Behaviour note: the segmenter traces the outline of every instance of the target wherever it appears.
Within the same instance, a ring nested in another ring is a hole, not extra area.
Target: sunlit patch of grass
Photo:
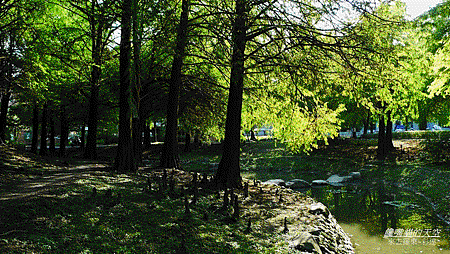
[[[424,215],[421,215],[416,213],[406,218],[402,219],[399,220],[399,226],[400,224],[402,228],[407,229],[432,229],[434,228],[433,225],[429,224],[424,217]]]
[[[200,197],[196,205],[191,207],[191,216],[185,217],[183,198],[172,199],[153,190],[150,194],[142,191],[146,183],[146,178],[138,175],[117,175],[109,173],[92,171],[73,184],[26,201],[14,200],[2,201],[2,210],[0,210],[0,253],[7,253],[143,253],[174,253],[183,238],[190,253],[291,253],[281,229],[284,217],[302,218],[300,221],[289,220],[296,225],[309,224],[307,218],[303,221],[300,207],[279,205],[275,199],[268,198],[261,202],[255,197],[243,206],[241,219],[234,223],[225,222],[232,212],[232,208],[223,214],[216,214],[208,209],[213,205],[220,206],[221,200],[210,194]],[[388,180],[409,183],[435,201],[449,199],[442,190],[447,188],[450,176],[437,168],[420,164],[391,162],[381,163],[374,161],[362,159],[358,156],[372,153],[373,141],[349,141],[349,148],[345,146],[322,148],[308,155],[300,154],[291,154],[284,150],[283,144],[276,144],[270,140],[242,145],[241,167],[243,178],[263,180],[278,178],[286,180],[300,178],[309,181],[316,179],[325,179],[332,174],[345,174],[349,172],[362,170],[368,163],[374,166],[365,168],[366,178],[373,179],[384,177]],[[215,148],[195,150],[180,155],[185,170],[213,174],[220,157],[220,150]],[[121,201],[110,205],[104,197],[107,189],[112,189],[113,198],[121,195]],[[252,219],[252,232],[244,234],[248,217]],[[367,216],[375,220],[366,223],[372,225],[379,223],[379,217]],[[334,196],[330,193],[325,193],[325,197],[331,204]],[[98,192],[96,197],[91,197],[94,186]],[[450,210],[448,206],[443,205],[438,208]],[[204,214],[208,214],[209,220],[203,220]],[[302,205],[304,201],[295,201]]]
[[[0,146],[0,173],[4,170],[8,171],[12,171],[17,173],[28,174],[35,174],[39,175],[46,174],[64,169],[65,165],[56,162],[52,158],[42,157],[31,153],[20,151],[13,147],[9,146]]]
[[[6,209],[1,212],[2,218],[10,217],[14,220],[7,223],[11,226],[25,222],[24,231],[0,237],[8,244],[0,246],[2,253],[15,253],[15,247],[19,252],[54,253],[110,253],[114,252],[127,253],[173,253],[179,246],[183,237],[186,241],[186,245],[191,253],[228,253],[232,252],[247,253],[260,253],[261,248],[272,248],[276,242],[265,243],[273,236],[263,232],[258,236],[264,238],[260,241],[257,234],[246,235],[242,232],[246,224],[242,221],[235,224],[228,224],[221,221],[227,215],[220,215],[210,214],[210,220],[206,222],[201,219],[203,215],[211,204],[221,202],[212,196],[201,197],[196,206],[191,208],[191,214],[190,218],[185,218],[183,200],[160,196],[155,192],[143,194],[142,189],[146,181],[135,176],[132,182],[128,176],[118,176],[114,182],[109,177],[92,177],[78,183],[68,190],[64,198],[37,198],[27,203],[11,200],[6,205]],[[104,196],[106,191],[102,186],[106,186],[113,190],[113,197],[121,194],[122,200],[112,207],[108,207]],[[99,186],[97,197],[91,197],[92,186]],[[11,239],[20,239],[20,245],[11,245]],[[79,193],[73,196],[69,193]],[[19,215],[14,218],[13,214]]]

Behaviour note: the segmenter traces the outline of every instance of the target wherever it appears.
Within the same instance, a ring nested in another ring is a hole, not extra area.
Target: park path
[[[90,178],[94,175],[106,175],[109,173],[105,170],[111,166],[107,164],[97,163],[88,163],[80,165],[64,167],[64,170],[60,170],[46,175],[33,175],[27,176],[21,175],[7,176],[11,179],[2,179],[2,183],[0,185],[0,201],[11,200],[29,199],[38,196],[42,197],[48,196],[54,197],[62,189],[77,184],[77,181]],[[8,177],[4,175],[0,177]]]

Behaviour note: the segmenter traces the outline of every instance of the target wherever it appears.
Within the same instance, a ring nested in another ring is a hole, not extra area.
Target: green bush
[[[445,163],[450,162],[450,137],[448,133],[434,132],[433,131],[434,135],[428,135],[422,143],[424,150],[428,155],[428,157],[432,162],[439,163]]]
[[[115,135],[107,132],[103,132],[98,134],[97,144],[101,144],[105,145],[116,144],[118,143],[118,135]]]
[[[404,132],[393,132],[393,139],[397,140],[402,139],[438,139],[445,138],[449,139],[450,137],[450,131],[408,131]],[[368,134],[364,137],[366,138],[377,138],[379,134],[375,133],[373,134]]]
[[[396,139],[435,139],[446,138],[450,138],[450,131],[409,131],[407,132],[394,132],[393,134],[393,138]]]

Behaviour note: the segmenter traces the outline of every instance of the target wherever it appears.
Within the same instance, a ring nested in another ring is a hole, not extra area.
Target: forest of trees
[[[160,123],[165,126],[164,145],[160,160],[161,167],[182,167],[178,158],[178,135],[185,132],[188,140],[193,136],[197,140],[214,138],[223,142],[223,152],[215,179],[220,187],[240,187],[240,144],[244,133],[262,125],[273,125],[273,136],[294,152],[308,152],[320,142],[337,136],[341,128],[368,127],[379,123],[378,154],[381,159],[392,147],[392,121],[417,122],[426,129],[426,122],[434,120],[448,125],[450,102],[450,52],[448,44],[450,1],[445,1],[411,22],[405,14],[405,4],[400,1],[352,0],[311,1],[299,0],[164,0],[158,1],[136,0],[71,0],[53,1],[31,0],[8,0],[0,4],[0,91],[1,95],[0,142],[11,142],[11,134],[21,130],[32,130],[31,152],[38,152],[38,136],[49,138],[48,150],[46,138],[41,138],[39,154],[55,153],[55,137],[59,137],[59,156],[65,156],[70,131],[79,131],[85,158],[96,159],[99,133],[118,133],[118,151],[114,165],[115,171],[134,172],[141,162],[142,144],[148,136],[151,128],[156,129]]]

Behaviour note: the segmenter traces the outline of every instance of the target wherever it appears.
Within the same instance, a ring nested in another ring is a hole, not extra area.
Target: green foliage
[[[379,5],[374,11],[381,19],[368,15],[361,15],[351,22],[335,23],[334,30],[323,30],[317,25],[336,19],[335,12],[329,12],[329,8],[346,9],[335,1],[320,3],[289,1],[284,5],[263,1],[250,3],[248,39],[245,64],[246,71],[242,117],[242,132],[265,125],[274,127],[273,136],[292,152],[310,152],[321,143],[337,135],[338,129],[359,126],[369,112],[375,117],[390,112],[397,120],[437,119],[444,124],[449,121],[448,79],[448,31],[449,1],[442,3],[411,25],[404,18],[405,5],[398,1],[390,1]],[[26,127],[30,125],[31,105],[36,101],[40,103],[49,102],[54,109],[65,107],[72,127],[77,128],[86,121],[91,71],[93,64],[91,24],[86,11],[94,7],[93,17],[106,19],[101,55],[102,75],[100,80],[99,133],[117,134],[118,68],[118,46],[111,33],[120,27],[120,23],[114,21],[118,14],[117,3],[111,0],[95,6],[69,0],[56,3],[38,1],[8,2],[0,27],[12,23],[0,32],[4,42],[13,30],[17,37],[16,58],[18,73],[14,96],[16,103],[10,112],[14,124]],[[226,99],[229,82],[232,16],[233,1],[196,2],[191,9],[188,51],[183,68],[183,89],[179,111],[181,128],[185,131],[201,132],[204,141],[223,138]],[[141,118],[161,121],[167,102],[167,81],[174,52],[175,33],[180,1],[137,1],[139,27],[135,37],[140,40],[141,71],[138,75],[143,84],[133,92],[133,115],[137,114],[138,105],[144,109]],[[302,15],[291,15],[290,10],[298,10]],[[7,43],[2,43],[2,53],[7,49]],[[56,110],[52,114],[56,119],[59,114]],[[395,137],[410,134],[394,133]]]
[[[428,140],[428,139],[432,140],[444,138],[450,138],[450,131],[405,131],[401,132],[393,132],[393,139],[399,140],[404,139],[419,139]],[[367,138],[376,138],[378,134],[374,133],[376,134],[369,134],[365,137]]]
[[[420,100],[424,108],[421,110],[422,118],[426,117],[441,121],[444,125],[449,122],[449,115],[447,110],[449,103],[448,97],[449,93],[449,68],[448,64],[449,48],[447,44],[449,27],[448,22],[450,2],[444,1],[420,17],[415,22],[416,38],[420,38],[419,47],[416,47],[423,56],[423,60],[424,66],[416,72],[421,74],[422,78],[420,91],[427,97]]]
[[[312,75],[308,78],[300,78],[301,73],[285,73],[282,71],[277,71],[270,75],[266,74],[265,80],[266,84],[263,89],[249,89],[248,94],[244,97],[243,116],[243,132],[257,126],[273,126],[273,137],[281,142],[287,144],[286,148],[294,153],[299,152],[308,152],[317,147],[319,141],[326,141],[330,138],[337,136],[341,121],[339,117],[340,113],[344,111],[344,106],[340,104],[332,106],[325,101],[327,93],[322,90],[328,85],[322,80],[323,76],[317,73],[314,75],[306,70],[304,75]]]
[[[277,118],[279,121],[274,123],[274,136],[278,138],[283,142],[287,143],[287,148],[297,152],[302,151],[304,152],[311,151],[311,148],[317,148],[318,146],[317,142],[320,140],[326,141],[330,138],[336,137],[338,134],[339,125],[341,121],[338,117],[340,112],[344,111],[344,107],[342,106],[335,110],[330,109],[326,104],[314,109],[314,112],[307,111],[302,109],[288,107],[284,109],[291,114],[279,114]]]
[[[427,152],[429,160],[434,163],[446,163],[450,162],[450,132],[447,131],[443,132],[432,132],[433,135],[427,135],[425,139],[422,143],[425,152]]]
[[[346,103],[345,104],[345,111],[341,113],[341,114],[340,118],[344,121],[341,125],[342,129],[349,129],[356,128],[362,125],[367,119],[367,115],[370,110],[366,109],[363,105],[355,103],[355,102],[351,100]]]
[[[408,114],[417,99],[410,97],[415,88],[411,79],[407,77],[407,69],[403,64],[410,61],[409,56],[405,57],[406,45],[404,41],[407,36],[404,35],[407,28],[404,16],[405,14],[405,5],[397,1],[392,3],[383,3],[376,9],[375,14],[383,18],[384,22],[380,22],[367,16],[362,15],[358,24],[353,30],[359,40],[364,41],[364,48],[368,49],[368,53],[359,60],[352,62],[355,69],[343,69],[341,74],[344,78],[341,82],[344,89],[343,95],[350,98],[350,104],[356,105],[356,108],[363,107],[369,110],[374,115],[386,114],[386,112],[392,112],[401,115]],[[350,49],[349,54],[353,54],[357,53]]]

